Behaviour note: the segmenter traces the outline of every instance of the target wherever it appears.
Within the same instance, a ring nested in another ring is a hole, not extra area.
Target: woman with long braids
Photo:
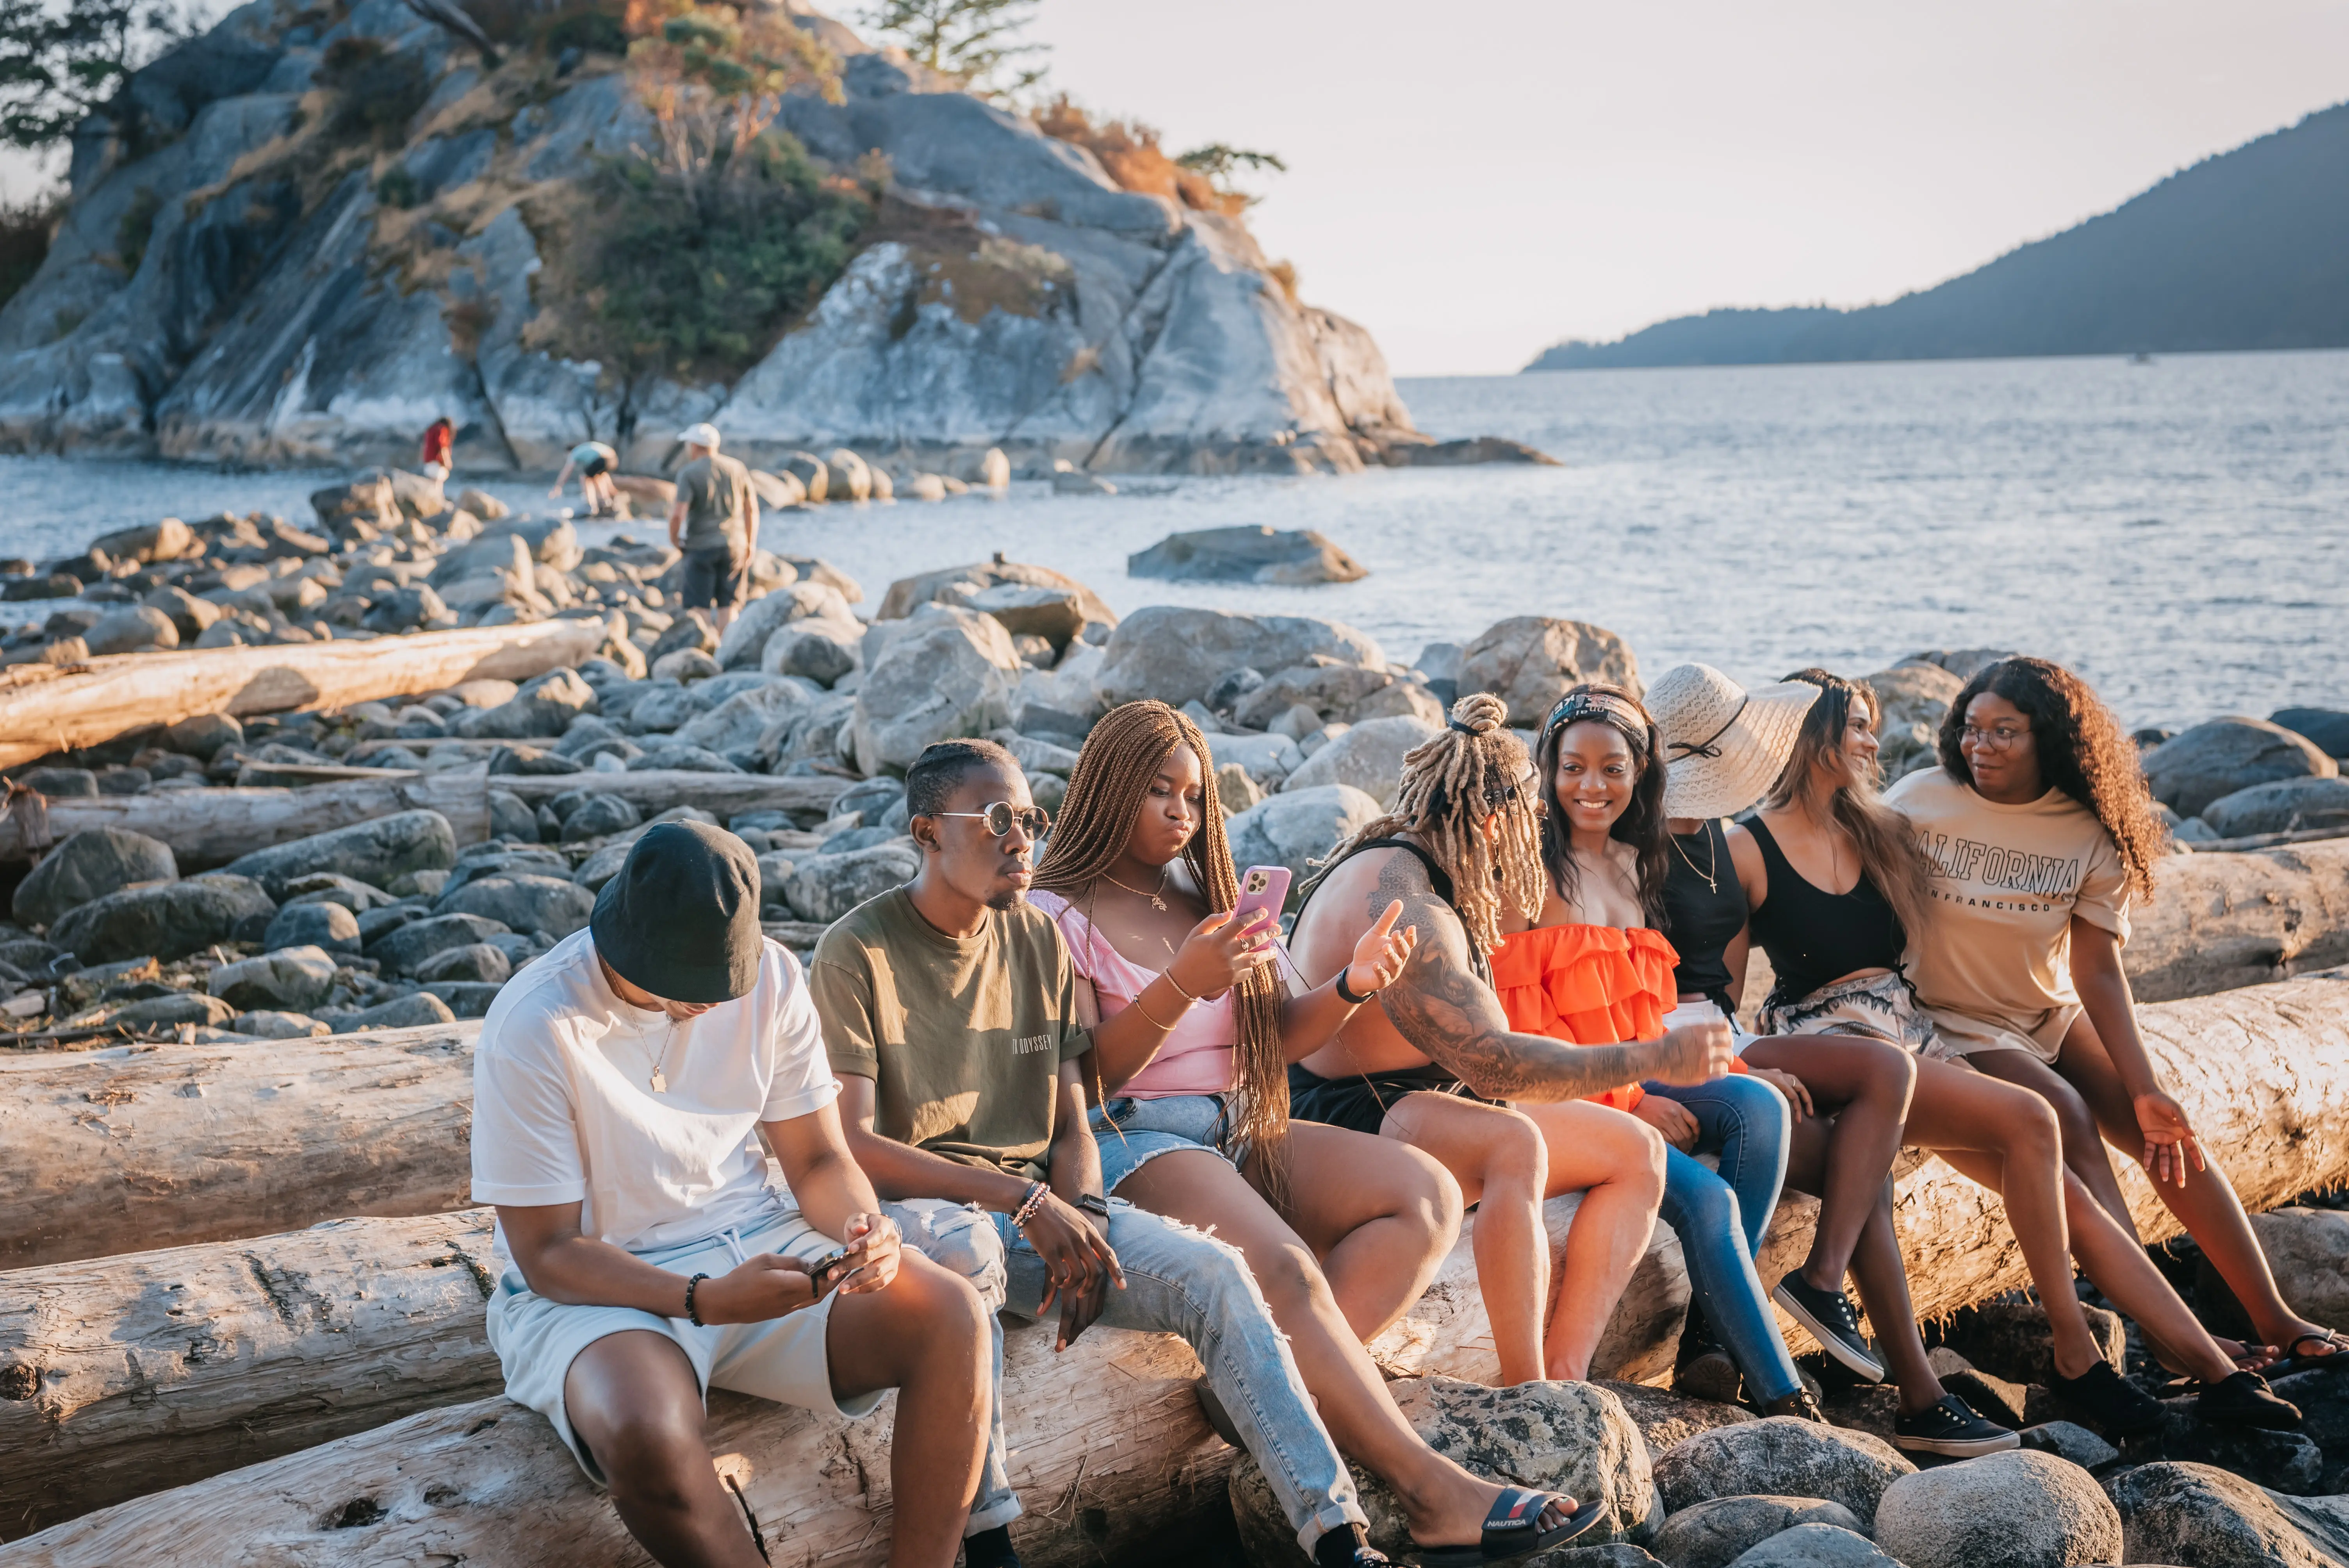
[[[1288,1062],[1318,1047],[1397,975],[1414,945],[1393,903],[1354,944],[1350,963],[1320,986],[1296,985],[1269,918],[1231,919],[1238,891],[1214,786],[1214,760],[1206,737],[1179,710],[1148,699],[1113,708],[1088,735],[1029,896],[1060,925],[1079,978],[1080,1013],[1089,988],[1098,1006],[1090,1066],[1100,1099],[1091,1118],[1107,1192],[1215,1235],[1243,1253],[1335,1442],[1402,1495],[1417,1538],[1472,1533],[1503,1494],[1428,1448],[1402,1416],[1362,1342],[1386,1328],[1418,1297],[1456,1237],[1463,1212],[1459,1188],[1433,1158],[1354,1131],[1288,1120]],[[1606,1515],[1594,1509],[1523,1533],[1550,1546]],[[1463,1559],[1462,1550],[1426,1551],[1428,1563]],[[1230,1425],[1201,1385],[1209,1418]]]
[[[1514,1026],[1588,1047],[1659,1037],[1678,1000],[1674,982],[1679,955],[1664,934],[1663,892],[1670,858],[1662,744],[1651,717],[1628,690],[1600,682],[1573,686],[1545,720],[1534,758],[1542,807],[1543,903],[1530,927],[1512,932],[1494,956],[1495,985]],[[1785,1165],[1790,1110],[1779,1089],[1749,1075],[1734,1074],[1699,1086],[1624,1084],[1608,1092],[1603,1106],[1520,1105],[1552,1146],[1580,1136],[1593,1117],[1629,1120],[1661,1147],[1665,1175],[1661,1214],[1682,1242],[1698,1312],[1744,1377],[1754,1403],[1766,1413],[1820,1418],[1786,1349],[1752,1258],[1775,1209]],[[1718,1156],[1717,1174],[1692,1157],[1701,1152]]]
[[[1715,1021],[1671,1030],[1654,1039],[1585,1050],[1514,1028],[1493,987],[1492,956],[1509,925],[1523,925],[1540,911],[1543,883],[1530,761],[1496,696],[1475,693],[1455,703],[1447,727],[1407,754],[1394,807],[1336,850],[1297,916],[1292,947],[1305,976],[1330,976],[1398,900],[1416,943],[1400,977],[1341,1026],[1335,1040],[1289,1069],[1294,1116],[1378,1134],[1434,1155],[1480,1209],[1473,1243],[1503,1383],[1588,1377],[1599,1339],[1649,1240],[1663,1191],[1663,1143],[1644,1125],[1582,1097],[1642,1078],[1696,1084],[1719,1077],[1729,1064],[1729,1030]],[[1571,1191],[1584,1194],[1565,1242],[1555,1303],[1550,1303],[1551,1245],[1542,1217],[1543,1200]],[[1514,1105],[1553,1104],[1549,1136]]]
[[[1979,670],[1956,698],[1938,734],[1940,767],[1909,774],[1886,798],[1910,820],[1930,870],[1934,930],[1912,953],[1909,974],[1938,1034],[1938,1052],[2046,1098],[2059,1115],[2067,1164],[2122,1229],[2136,1231],[2103,1142],[2141,1160],[2154,1188],[2240,1300],[2265,1345],[2236,1348],[2238,1366],[2266,1367],[2281,1351],[2287,1369],[2349,1369],[2349,1339],[2293,1312],[2282,1298],[2231,1184],[2199,1143],[2183,1109],[2164,1088],[2145,1048],[2120,957],[2132,899],[2151,896],[2155,864],[2168,850],[2133,744],[2090,687],[2071,671],[2039,658],[2010,657]],[[2188,1370],[2172,1353],[2164,1358],[2175,1372]]]
[[[2114,1437],[2146,1431],[2160,1423],[2163,1407],[2103,1361],[2073,1285],[2073,1259],[2116,1307],[2209,1384],[2191,1409],[2206,1421],[2273,1428],[2297,1426],[2300,1414],[2251,1373],[2239,1373],[2128,1233],[2064,1165],[2057,1116],[2045,1099],[1947,1057],[1903,968],[1942,941],[1946,906],[1927,886],[1926,865],[1891,799],[1876,799],[1878,707],[1868,687],[1815,669],[1788,677],[1821,687],[1785,771],[1759,812],[1728,834],[1733,863],[1751,913],[1751,934],[1768,953],[1779,980],[1760,1017],[1764,1029],[1870,1036],[1918,1052],[1903,1141],[1930,1150],[1964,1175],[1998,1193],[2048,1318],[2054,1355],[2053,1391]],[[1909,1408],[1930,1372],[1905,1324],[1911,1310],[1889,1223],[1865,1229],[1852,1264],[1903,1395],[1901,1435],[1930,1437],[1934,1411]]]

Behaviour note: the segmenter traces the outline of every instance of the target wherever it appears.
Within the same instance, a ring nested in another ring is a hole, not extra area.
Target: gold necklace
[[[1717,872],[1717,848],[1709,831],[1704,834],[1708,848],[1708,867],[1701,871],[1680,844],[1680,835],[1669,833],[1676,851],[1692,872],[1706,881],[1710,892],[1718,893]]]
[[[668,1088],[663,1070],[667,1051],[673,1043],[677,1030],[677,1021],[672,1018],[668,1023],[663,1045],[652,1068],[649,1079],[650,1090],[655,1094],[665,1094]]]
[[[1133,887],[1103,872],[1101,878],[1136,896],[1145,898],[1154,909],[1163,912],[1169,908],[1163,895],[1171,877],[1171,867],[1162,867],[1161,880],[1156,892],[1151,892]]]

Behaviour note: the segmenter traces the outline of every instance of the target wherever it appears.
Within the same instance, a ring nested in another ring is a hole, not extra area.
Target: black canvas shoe
[[[2302,1425],[2302,1411],[2295,1406],[2274,1393],[2260,1375],[2240,1370],[2218,1383],[2206,1386],[2189,1408],[2199,1419],[2217,1425],[2254,1428],[2273,1430],[2292,1430]]]
[[[1961,1459],[2020,1448],[2019,1434],[1981,1417],[1952,1393],[1921,1412],[1896,1416],[1893,1442],[1896,1449]]]
[[[1809,1285],[1797,1273],[1788,1273],[1774,1291],[1772,1299],[1814,1336],[1829,1356],[1866,1381],[1881,1382],[1886,1372],[1860,1332],[1858,1314],[1842,1290],[1822,1290]]]
[[[2088,1423],[2111,1439],[2148,1432],[2161,1425],[2164,1411],[2160,1402],[2124,1378],[2108,1363],[2099,1360],[2077,1378],[2050,1371],[2051,1390],[2086,1418]]]

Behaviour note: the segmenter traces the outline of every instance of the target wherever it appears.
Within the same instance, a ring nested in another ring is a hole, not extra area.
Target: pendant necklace
[[[1102,873],[1102,879],[1128,892],[1146,899],[1154,909],[1164,912],[1169,907],[1164,896],[1171,873],[1171,867],[1162,868],[1161,881],[1156,891],[1151,892],[1133,887],[1104,872]]]
[[[1708,831],[1705,835],[1708,850],[1708,863],[1705,869],[1698,868],[1680,842],[1680,835],[1674,834],[1670,835],[1676,851],[1692,872],[1703,878],[1707,883],[1709,892],[1717,892],[1717,848],[1711,835]]]
[[[664,1094],[667,1091],[667,1084],[662,1069],[667,1049],[673,1042],[678,1027],[676,1020],[670,1019],[663,1045],[651,1071],[649,1081],[650,1091],[656,1095]]]

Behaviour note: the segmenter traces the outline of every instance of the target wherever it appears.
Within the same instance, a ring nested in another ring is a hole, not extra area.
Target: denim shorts
[[[1141,1099],[1112,1097],[1090,1112],[1090,1125],[1099,1149],[1105,1192],[1114,1192],[1123,1180],[1154,1158],[1178,1150],[1207,1150],[1237,1168],[1245,1152],[1234,1147],[1228,1111],[1229,1096],[1218,1094]]]

